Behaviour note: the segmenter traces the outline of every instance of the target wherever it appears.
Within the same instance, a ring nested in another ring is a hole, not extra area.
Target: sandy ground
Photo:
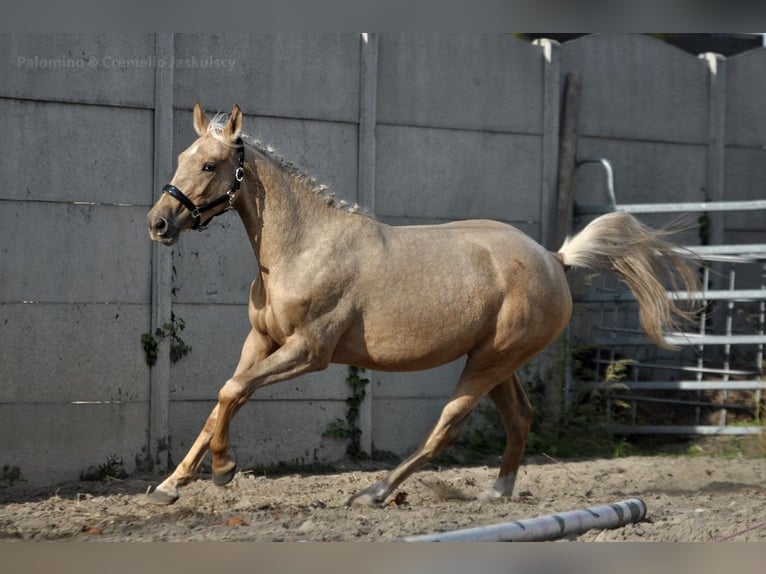
[[[388,465],[340,466],[334,473],[263,476],[240,471],[229,486],[220,489],[203,477],[184,488],[177,504],[164,508],[148,504],[143,493],[161,480],[157,475],[93,482],[86,481],[40,489],[17,485],[0,488],[0,540],[144,541],[389,541],[409,536],[494,524],[606,504],[634,497],[642,498],[648,509],[645,521],[607,530],[591,530],[571,540],[588,541],[712,541],[726,538],[737,541],[766,541],[766,458],[757,458],[665,455],[561,462],[533,456],[522,468],[512,499],[482,503],[475,497],[494,481],[496,465],[430,467],[409,478],[387,506],[380,508],[347,508],[344,503],[351,494],[374,481]]]

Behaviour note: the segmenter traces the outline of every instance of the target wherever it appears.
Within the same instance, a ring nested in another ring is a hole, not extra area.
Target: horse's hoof
[[[483,502],[492,502],[502,500],[510,500],[511,496],[513,492],[516,479],[516,473],[510,473],[506,475],[498,478],[492,487],[481,493],[477,498]]]
[[[160,505],[170,505],[176,502],[179,498],[178,492],[169,492],[156,488],[146,495],[148,501],[153,504]]]
[[[233,461],[229,461],[224,467],[224,469],[219,471],[214,470],[212,476],[213,483],[217,486],[221,487],[227,485],[233,479],[237,469],[237,464]]]
[[[352,507],[367,507],[372,508],[379,507],[381,503],[373,494],[367,493],[358,493],[350,498],[347,502],[345,506]]]
[[[381,505],[385,499],[387,494],[385,486],[382,482],[379,481],[355,494],[346,502],[346,506],[369,507],[377,507]]]
[[[494,489],[490,489],[481,493],[477,496],[477,500],[481,502],[494,502],[498,501],[502,498],[504,498],[503,494]]]

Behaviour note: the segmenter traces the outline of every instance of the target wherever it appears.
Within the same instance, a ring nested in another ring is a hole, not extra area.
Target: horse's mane
[[[336,200],[334,192],[330,192],[327,185],[317,183],[316,179],[279,154],[273,146],[265,145],[259,140],[242,131],[240,135],[245,145],[267,159],[281,171],[292,177],[306,188],[321,197],[329,206],[353,213],[360,213],[368,215],[357,203],[350,204],[344,200]],[[210,120],[207,129],[209,135],[227,146],[233,145],[223,134],[229,114],[223,113],[218,113]]]

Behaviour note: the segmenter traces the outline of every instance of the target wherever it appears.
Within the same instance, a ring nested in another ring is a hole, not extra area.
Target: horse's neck
[[[323,199],[304,187],[303,183],[293,176],[283,173],[270,163],[257,161],[257,179],[249,178],[245,190],[246,197],[241,205],[237,207],[261,268],[268,271],[276,263],[293,260],[299,253],[325,239],[344,223],[339,219],[351,215],[329,207]]]

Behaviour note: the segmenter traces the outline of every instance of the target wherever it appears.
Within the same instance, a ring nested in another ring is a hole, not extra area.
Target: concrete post
[[[157,62],[166,64],[155,66],[154,157],[153,200],[158,199],[162,186],[172,177],[173,155],[173,69],[170,65],[174,52],[174,39],[172,34],[157,33],[155,48]],[[168,341],[164,341],[158,354],[157,362],[150,370],[150,418],[148,451],[154,466],[165,470],[169,463],[169,389],[170,367]],[[152,279],[151,330],[171,321],[172,307],[172,250],[152,241]]]
[[[541,203],[540,223],[541,227],[541,243],[550,250],[558,249],[559,245],[554,245],[556,237],[555,229],[556,213],[557,181],[559,154],[560,106],[560,45],[556,40],[540,39],[534,41],[534,45],[542,47],[544,68],[543,105]]]
[[[375,212],[375,182],[377,95],[378,61],[378,35],[373,33],[363,33],[360,37],[360,93],[358,149],[358,203],[373,216]],[[372,455],[372,430],[373,372],[367,371],[365,375],[370,381],[366,388],[366,395],[360,406],[359,417],[361,450]]]
[[[727,82],[726,75],[726,59],[719,54],[711,53],[705,53],[698,56],[706,62],[709,72],[709,111],[707,161],[707,200],[712,201],[721,201],[725,199],[725,123]],[[710,220],[710,244],[721,246],[724,242],[724,233],[725,215],[721,212],[709,214]]]

